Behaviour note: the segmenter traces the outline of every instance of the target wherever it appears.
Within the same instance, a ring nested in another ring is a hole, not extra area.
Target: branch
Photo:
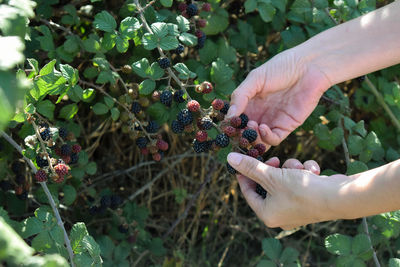
[[[49,201],[51,207],[54,213],[57,220],[57,223],[62,230],[64,235],[64,241],[69,255],[70,261],[72,267],[75,267],[74,260],[74,255],[68,235],[65,229],[64,224],[59,213],[53,198],[47,186],[46,182],[40,182],[39,184],[41,185]],[[35,166],[31,160],[23,155],[23,149],[8,135],[4,132],[0,130],[0,135],[8,142],[20,153],[31,168],[34,174],[38,171],[37,170]]]

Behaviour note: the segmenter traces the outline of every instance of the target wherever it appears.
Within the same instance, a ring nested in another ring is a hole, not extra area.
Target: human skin
[[[232,94],[231,105],[227,118],[237,116],[244,112],[249,116],[249,127],[255,129],[259,135],[257,142],[262,142],[269,146],[277,145],[295,129],[302,124],[314,109],[323,93],[334,84],[390,66],[400,62],[400,0],[375,11],[320,33],[302,44],[279,54],[258,68],[250,72],[248,76]],[[357,218],[389,211],[400,209],[400,194],[396,194],[400,187],[400,161],[396,161],[373,170],[350,176],[342,175],[320,176],[307,170],[272,167],[247,156],[232,152],[228,157],[228,162],[239,172],[238,179],[243,194],[252,209],[267,226],[287,229],[306,224],[328,220]],[[255,193],[255,183],[261,184],[269,193],[265,200]]]

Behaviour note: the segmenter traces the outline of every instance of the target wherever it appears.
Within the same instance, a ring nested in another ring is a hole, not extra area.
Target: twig
[[[400,130],[400,123],[389,107],[384,100],[384,99],[373,83],[370,80],[366,74],[365,77],[365,81],[377,99],[378,102],[384,109],[389,116],[394,125],[397,129],[399,132]]]
[[[59,213],[53,198],[47,186],[46,182],[40,182],[39,184],[41,185],[49,201],[51,207],[54,213],[57,220],[57,223],[62,230],[64,235],[64,241],[69,255],[70,261],[71,266],[74,267],[75,266],[74,261],[74,255],[68,235],[65,229],[64,224]],[[21,147],[8,135],[5,132],[1,131],[0,133],[3,138],[8,142],[20,153],[31,168],[34,174],[38,171],[32,161],[23,155],[23,151]]]
[[[209,182],[211,181],[212,175],[214,173],[215,165],[213,165],[210,169],[208,174],[205,180],[200,186],[198,190],[196,192],[192,197],[184,211],[173,223],[167,231],[161,238],[165,240],[172,232],[181,221],[187,216],[190,209],[192,207],[202,191]]]
[[[341,23],[337,22],[335,18],[330,14],[329,9],[330,8],[325,8],[325,10],[324,8],[325,12],[328,16],[336,25],[340,24]]]
[[[74,35],[71,30],[54,22],[43,19],[40,19],[40,21],[52,28],[53,27],[63,31],[71,35]]]

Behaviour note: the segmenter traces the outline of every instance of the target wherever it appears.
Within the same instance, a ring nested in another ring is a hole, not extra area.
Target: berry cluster
[[[109,208],[113,210],[116,210],[123,202],[121,197],[117,195],[113,194],[114,195],[105,195],[101,197],[100,201],[100,205],[93,204],[89,209],[89,213],[92,215],[100,214],[103,213]],[[93,198],[90,199],[94,200]]]
[[[154,140],[149,141],[147,137],[143,136],[140,137],[136,139],[136,144],[140,150],[141,154],[146,155],[151,154],[153,159],[153,160],[157,161],[161,160],[164,154],[164,152],[168,150],[169,146],[167,142],[163,140],[161,135],[157,135],[157,139],[152,139]]]

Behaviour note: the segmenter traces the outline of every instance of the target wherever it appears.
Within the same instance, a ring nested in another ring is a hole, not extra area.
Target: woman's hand
[[[354,179],[344,175],[322,176],[319,175],[320,171],[318,164],[314,161],[307,161],[303,163],[295,159],[289,159],[279,169],[279,158],[272,158],[264,163],[248,156],[236,153],[230,153],[228,156],[228,163],[240,173],[237,177],[243,194],[249,205],[261,220],[269,227],[280,227],[286,230],[311,223],[337,219],[346,218],[346,209],[341,207],[347,205],[340,200],[341,189]],[[256,183],[260,184],[268,193],[266,198],[264,199],[255,192]]]
[[[293,48],[279,54],[261,66],[251,71],[247,77],[233,93],[231,100],[231,106],[228,113],[228,117],[238,116],[243,112],[247,114],[250,120],[248,126],[256,130],[262,140],[257,140],[269,145],[277,145],[284,139],[294,130],[304,122],[314,109],[323,93],[326,90],[332,85],[325,75],[318,67],[311,64],[301,57],[299,49]]]

